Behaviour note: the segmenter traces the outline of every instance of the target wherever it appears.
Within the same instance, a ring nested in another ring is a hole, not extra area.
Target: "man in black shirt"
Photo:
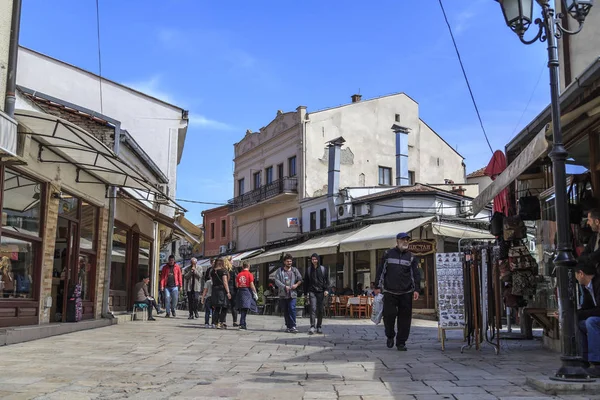
[[[320,264],[318,254],[314,253],[311,257],[311,265],[308,269],[304,283],[305,289],[305,293],[308,293],[309,298],[311,327],[308,333],[311,335],[315,333],[315,321],[316,323],[316,332],[320,334],[322,333],[322,325],[323,313],[324,297],[328,296],[329,284],[329,278],[326,269]]]
[[[403,232],[397,235],[397,246],[387,251],[384,255],[376,273],[376,296],[382,289],[384,296],[383,316],[388,348],[392,348],[394,344],[394,336],[396,336],[396,346],[399,351],[407,351],[406,342],[409,336],[412,317],[412,302],[419,299],[420,273],[418,269],[417,260],[408,250],[410,236]],[[394,333],[397,318],[397,334]]]

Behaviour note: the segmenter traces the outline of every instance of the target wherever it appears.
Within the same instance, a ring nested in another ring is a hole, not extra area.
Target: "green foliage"
[[[262,285],[261,284],[258,288],[258,296],[257,305],[264,305],[265,303],[264,293],[264,289]]]
[[[296,305],[297,307],[304,306],[305,304],[305,298],[304,296],[300,296],[297,298]]]

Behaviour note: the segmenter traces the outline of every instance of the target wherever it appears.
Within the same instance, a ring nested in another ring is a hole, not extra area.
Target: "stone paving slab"
[[[0,399],[219,399],[338,400],[403,400],[574,399],[593,399],[598,394],[550,396],[526,386],[527,376],[550,376],[559,364],[558,354],[543,350],[539,341],[504,341],[498,357],[488,346],[480,351],[468,349],[461,353],[461,332],[449,332],[446,352],[441,351],[435,322],[414,320],[408,352],[386,349],[383,326],[375,326],[369,320],[325,319],[323,335],[308,336],[305,318],[300,320],[300,334],[283,333],[283,318],[268,316],[249,316],[249,331],[205,329],[199,322],[182,317],[167,319],[161,318],[156,322],[135,322],[68,334],[0,348],[3,369],[0,375]]]

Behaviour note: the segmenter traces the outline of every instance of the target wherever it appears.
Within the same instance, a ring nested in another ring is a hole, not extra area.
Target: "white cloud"
[[[204,116],[196,114],[192,114],[189,118],[189,125],[194,126],[200,127],[209,128],[217,130],[230,130],[234,129],[232,126],[226,123],[210,119]]]

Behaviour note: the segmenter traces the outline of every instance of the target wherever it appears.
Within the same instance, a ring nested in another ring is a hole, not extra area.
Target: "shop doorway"
[[[50,322],[66,322],[67,318],[67,302],[76,281],[76,274],[78,262],[79,246],[79,227],[78,223],[64,217],[58,217],[55,244],[55,251],[53,271],[52,296],[52,304],[50,318]]]
[[[434,240],[412,240],[409,244],[409,251],[417,258],[421,281],[419,289],[419,299],[413,303],[413,308],[418,309],[434,309],[435,307],[436,286],[435,281],[435,256],[436,244]]]

